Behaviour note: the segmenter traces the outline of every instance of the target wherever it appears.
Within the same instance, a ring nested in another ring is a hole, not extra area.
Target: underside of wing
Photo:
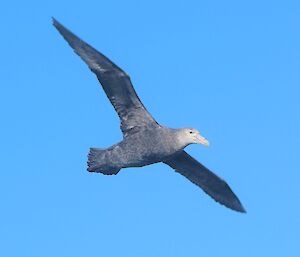
[[[215,200],[220,203],[233,210],[240,212],[246,212],[240,201],[225,181],[216,175],[201,164],[184,151],[181,151],[166,161],[163,162],[170,166],[176,171],[201,188],[209,195]]]
[[[60,33],[74,50],[83,60],[96,75],[106,94],[119,116],[121,121],[121,129],[125,136],[137,127],[146,126],[157,124],[156,122],[146,109],[141,102],[134,89],[128,75],[105,56],[79,38],[56,20],[53,18],[53,24]]]

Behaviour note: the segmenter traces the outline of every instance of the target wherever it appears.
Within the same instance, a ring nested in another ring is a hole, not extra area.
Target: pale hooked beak
[[[202,137],[199,133],[196,138],[197,138],[197,143],[201,144],[208,147],[209,146],[209,142],[206,138]]]

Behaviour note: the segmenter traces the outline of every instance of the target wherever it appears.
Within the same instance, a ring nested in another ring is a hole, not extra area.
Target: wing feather
[[[53,18],[53,24],[60,33],[74,50],[90,68],[93,73],[95,73],[107,96],[117,112],[121,122],[121,129],[125,137],[134,128],[134,132],[139,127],[158,124],[157,123],[144,106],[140,100],[133,87],[129,76],[125,72],[106,57],[74,34]]]
[[[163,163],[168,165],[176,171],[201,188],[216,201],[226,206],[227,207],[239,212],[246,212],[240,201],[225,181],[216,175],[184,151],[181,151]]]

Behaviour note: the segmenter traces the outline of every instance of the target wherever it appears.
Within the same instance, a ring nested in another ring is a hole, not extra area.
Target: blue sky
[[[88,1],[9,1],[1,4],[1,64],[0,111],[1,120],[0,227],[0,257],[69,257],[90,256],[117,257],[121,256],[136,257],[194,256],[233,257],[299,256],[300,226],[299,184],[300,78],[300,3],[296,1]],[[50,24],[52,16],[109,57],[130,74],[137,91],[147,108],[160,123],[173,127],[191,126],[197,128],[211,143],[211,147],[189,146],[187,151],[227,181],[242,201],[248,212],[245,216],[231,211],[216,203],[195,186],[163,164],[159,164],[137,169],[126,169],[114,177],[86,172],[86,155],[90,146],[106,147],[122,139],[118,118],[94,76]]]

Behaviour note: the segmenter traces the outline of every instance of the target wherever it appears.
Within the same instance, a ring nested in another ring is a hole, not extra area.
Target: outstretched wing
[[[200,187],[209,195],[215,200],[220,203],[227,207],[239,212],[246,212],[240,201],[230,188],[226,182],[213,173],[184,151],[180,151],[179,153],[175,155],[171,158],[163,162],[168,165],[195,184]]]
[[[110,101],[114,107],[121,121],[121,129],[125,137],[134,128],[145,126],[152,125],[157,123],[142,104],[133,87],[129,77],[126,73],[112,62],[109,59],[92,47],[79,38],[74,34],[53,18],[53,24],[73,49],[83,60],[96,75]]]

